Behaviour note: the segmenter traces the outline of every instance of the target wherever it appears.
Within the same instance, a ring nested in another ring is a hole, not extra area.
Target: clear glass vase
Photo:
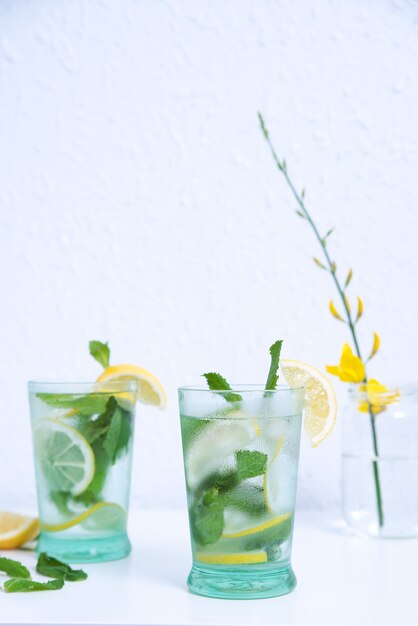
[[[354,386],[350,388],[343,418],[343,447],[342,470],[343,512],[348,525],[363,536],[389,538],[413,537],[418,535],[418,385],[365,393],[362,386]]]

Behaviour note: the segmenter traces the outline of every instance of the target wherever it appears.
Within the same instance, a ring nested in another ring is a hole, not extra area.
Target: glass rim
[[[81,381],[70,381],[32,380],[28,381],[27,385],[29,392],[34,391],[49,390],[53,393],[59,393],[58,389],[73,389],[67,393],[77,393],[77,390],[81,391],[85,389],[87,393],[93,393],[103,391],[110,393],[120,391],[137,391],[138,387],[138,382],[134,379],[124,379],[126,380],[104,381],[91,381],[87,380]]]
[[[231,384],[231,390],[212,390],[204,385],[187,385],[178,387],[178,392],[190,391],[191,392],[201,392],[221,394],[240,393],[257,393],[262,392],[271,395],[278,393],[281,393],[293,391],[300,391],[306,388],[303,386],[298,386],[292,387],[288,385],[278,385],[275,389],[269,390],[265,390],[265,384],[252,384],[243,383],[239,384]]]

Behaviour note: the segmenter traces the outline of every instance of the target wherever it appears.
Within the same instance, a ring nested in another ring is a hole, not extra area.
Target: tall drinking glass
[[[305,389],[284,387],[266,392],[261,385],[237,385],[233,392],[211,391],[203,387],[183,387],[179,389],[179,398],[183,449],[193,561],[187,584],[191,592],[204,596],[239,599],[272,597],[287,593],[295,587],[296,579],[291,566],[291,552],[301,427]]]
[[[122,558],[128,555],[131,548],[126,529],[130,487],[136,387],[136,382],[127,380],[113,383],[69,383],[29,382],[29,393],[34,452],[38,506],[41,530],[37,550],[70,562],[99,562]]]

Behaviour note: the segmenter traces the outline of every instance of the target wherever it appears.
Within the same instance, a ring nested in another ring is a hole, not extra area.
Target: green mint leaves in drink
[[[92,357],[97,360],[101,366],[106,369],[109,366],[110,362],[110,350],[108,344],[95,340],[89,341],[89,350]]]
[[[269,348],[271,359],[271,363],[265,387],[266,390],[272,390],[276,389],[278,380],[278,373],[280,360],[280,356],[283,342],[283,340],[278,340]]]
[[[242,400],[242,398],[239,394],[232,392],[231,387],[225,378],[218,373],[211,372],[203,374],[206,380],[209,387],[212,391],[231,391],[231,393],[222,394],[223,398],[228,402],[238,402]]]
[[[264,493],[264,482],[269,456],[262,451],[237,448],[234,453],[234,462],[226,469],[215,472],[208,476],[194,489],[190,512],[192,533],[196,542],[202,546],[212,545],[222,538],[225,525],[225,511],[242,513],[250,519],[259,518],[269,514]],[[233,390],[227,380],[218,373],[211,372],[203,374],[211,391],[223,391],[222,396],[227,402],[242,402],[242,396]],[[265,392],[271,391],[277,388],[280,357],[283,341],[278,340],[270,346],[270,366],[265,387]],[[250,412],[246,418],[246,407],[241,405],[239,415],[226,417],[230,421],[225,430],[225,436],[229,436],[228,428],[234,429],[234,420],[245,420],[251,417]],[[193,428],[191,433],[185,432],[191,429],[184,420],[185,439],[190,438],[190,448],[193,444]],[[206,428],[210,430],[210,422],[208,418]]]
[[[211,372],[203,374],[207,382],[209,389],[213,391],[227,391],[232,393],[221,394],[227,402],[237,402],[242,401],[242,396],[234,392],[233,391],[230,385],[224,377],[218,373]],[[283,343],[283,340],[277,340],[269,349],[271,360],[270,366],[265,387],[265,391],[277,389],[278,375],[280,360],[280,356]]]
[[[197,499],[191,514],[192,530],[197,541],[202,545],[209,545],[214,543],[221,537],[224,527],[224,512],[227,507],[239,510],[243,510],[250,515],[254,513],[253,509],[256,505],[256,515],[265,511],[265,505],[262,493],[249,483],[248,479],[264,475],[268,456],[258,451],[238,450],[235,454],[235,468],[221,473],[215,474],[207,479],[205,489]]]
[[[80,394],[66,393],[38,393],[37,397],[51,409],[53,420],[57,419],[64,426],[77,431],[79,444],[85,449],[91,449],[91,455],[94,459],[92,476],[90,482],[81,493],[74,494],[56,479],[54,459],[50,460],[47,478],[50,489],[49,497],[63,517],[70,518],[79,515],[81,506],[87,509],[102,501],[105,484],[111,469],[124,454],[128,452],[133,434],[133,414],[134,408],[126,394],[111,391],[92,385],[91,393]],[[110,352],[108,344],[92,340],[89,344],[90,354],[104,367],[109,366]],[[54,411],[63,412],[56,419]],[[51,420],[51,429],[55,423]],[[51,432],[51,441],[55,433]]]
[[[239,450],[235,453],[237,469],[237,480],[240,481],[250,478],[256,477],[264,474],[267,462],[267,455],[259,451]]]

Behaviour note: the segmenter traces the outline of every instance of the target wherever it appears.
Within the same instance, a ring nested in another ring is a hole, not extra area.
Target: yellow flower
[[[339,365],[337,366],[327,366],[326,368],[327,372],[340,378],[340,381],[358,383],[363,382],[365,375],[365,366],[359,357],[355,355],[349,345],[346,342],[343,347]]]
[[[394,402],[399,398],[400,394],[398,390],[389,390],[387,387],[380,383],[375,379],[370,379],[366,384],[360,385],[359,392],[365,395],[367,398],[362,399],[358,407],[358,410],[365,413],[369,412],[369,406],[371,406],[373,414],[377,414],[387,409],[386,406]]]

